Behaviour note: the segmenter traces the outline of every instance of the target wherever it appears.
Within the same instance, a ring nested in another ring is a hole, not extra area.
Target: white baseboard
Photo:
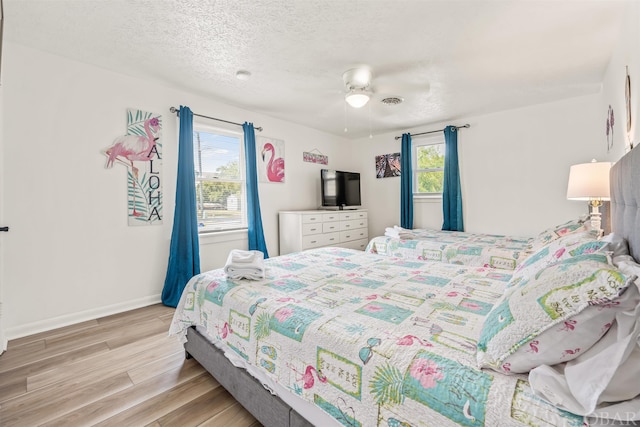
[[[5,331],[6,336],[5,341],[55,329],[86,321],[95,319],[147,306],[159,303],[161,302],[161,295],[150,296],[124,302],[117,304],[65,315],[10,328]]]

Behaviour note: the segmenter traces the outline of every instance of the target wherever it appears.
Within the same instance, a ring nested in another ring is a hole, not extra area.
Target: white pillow
[[[620,311],[616,316],[614,324],[607,334],[587,351],[568,363],[552,367],[544,365],[530,371],[529,380],[534,394],[563,409],[579,415],[608,419],[614,419],[621,422],[636,420],[640,420],[640,344],[640,305],[625,311]],[[627,293],[638,295],[638,288],[630,287]],[[602,425],[613,424],[602,421]]]
[[[621,255],[629,255],[629,250],[627,241],[622,237],[613,233],[611,233],[599,239],[602,241],[608,243],[606,250],[611,251],[614,258]]]
[[[565,259],[551,265],[526,280],[507,290],[486,317],[478,344],[477,360],[480,367],[486,367],[505,373],[524,373],[539,365],[553,365],[571,360],[583,353],[602,337],[612,325],[613,320],[618,312],[640,304],[639,293],[624,292],[635,278],[626,276],[606,261],[606,257],[596,254],[586,254]]]

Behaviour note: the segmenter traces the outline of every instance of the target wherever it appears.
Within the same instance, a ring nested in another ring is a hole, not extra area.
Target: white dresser
[[[322,210],[292,211],[279,211],[279,235],[280,255],[318,247],[333,246],[364,250],[368,242],[368,231],[367,210],[357,210],[332,211]]]

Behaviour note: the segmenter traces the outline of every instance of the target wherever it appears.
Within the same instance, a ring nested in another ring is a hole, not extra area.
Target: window
[[[194,133],[193,137],[197,216],[199,232],[220,231],[247,228],[246,216],[245,177],[243,145],[239,136],[233,134],[201,127],[194,124]]]
[[[443,136],[439,136],[430,138],[418,145],[414,143],[413,164],[414,177],[413,188],[414,195],[441,195],[443,190],[445,147]]]

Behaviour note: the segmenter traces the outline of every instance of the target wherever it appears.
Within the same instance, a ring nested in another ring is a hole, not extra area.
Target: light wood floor
[[[168,337],[168,329],[174,310],[159,304],[11,341],[6,352],[0,358],[0,425],[4,427],[15,426],[152,426],[198,426],[255,427],[261,425],[193,359],[185,360],[183,348],[176,337]]]

